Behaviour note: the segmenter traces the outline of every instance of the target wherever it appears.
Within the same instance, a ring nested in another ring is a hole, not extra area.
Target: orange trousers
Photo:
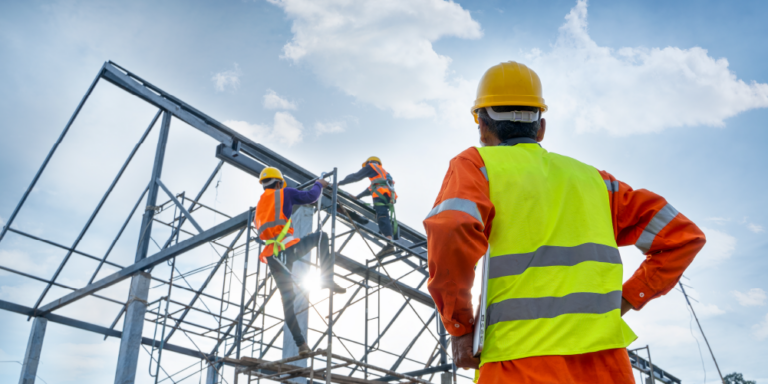
[[[559,356],[539,356],[501,362],[487,363],[481,367],[478,384],[499,384],[504,383],[527,384],[635,384],[632,369],[626,349],[620,348],[579,355]]]

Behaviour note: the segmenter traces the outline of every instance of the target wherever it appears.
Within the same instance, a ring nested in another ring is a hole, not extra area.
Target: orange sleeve
[[[489,196],[489,189],[483,161],[476,148],[469,148],[451,160],[449,168],[433,208],[423,223],[427,234],[428,260],[429,274],[428,289],[440,312],[443,323],[450,334],[457,337],[471,332],[473,321],[471,289],[474,279],[474,267],[487,250],[491,223],[495,212]]]
[[[623,286],[623,297],[636,309],[640,309],[650,300],[668,293],[677,283],[685,270],[706,242],[703,232],[689,219],[679,212],[662,197],[645,189],[634,190],[628,185],[615,179],[611,174],[600,170],[609,192],[615,237],[619,246],[636,245],[647,257],[635,273]]]

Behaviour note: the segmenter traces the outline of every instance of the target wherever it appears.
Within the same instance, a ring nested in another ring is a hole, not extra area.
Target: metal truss
[[[472,379],[457,372],[451,361],[447,334],[424,285],[428,279],[426,237],[401,222],[399,238],[393,241],[380,236],[373,208],[337,188],[337,170],[327,173],[333,179],[332,188],[326,188],[314,215],[318,217],[317,229],[329,232],[336,281],[347,281],[349,293],[338,297],[343,305],[334,304],[334,294],[318,299],[297,283],[297,290],[306,302],[303,312],[322,327],[307,327],[307,339],[315,352],[303,358],[288,356],[269,360],[283,349],[276,343],[283,333],[282,311],[273,308],[276,287],[269,271],[254,260],[262,246],[251,226],[254,208],[232,214],[221,212],[204,203],[205,194],[224,166],[234,167],[256,178],[267,165],[281,169],[289,187],[306,188],[319,177],[261,144],[255,142],[114,63],[104,63],[0,233],[0,242],[11,233],[67,252],[52,276],[45,277],[7,267],[0,259],[0,269],[46,285],[36,302],[18,303],[0,300],[0,308],[35,319],[20,382],[34,382],[47,321],[121,340],[115,383],[134,383],[140,351],[150,354],[149,372],[155,383],[168,381],[176,383],[205,372],[207,383],[228,383],[226,377],[269,382],[332,382],[343,383],[398,382],[429,383],[439,374],[441,384]],[[102,79],[159,109],[70,246],[61,244],[14,227],[14,221],[97,84]],[[134,156],[160,120],[160,128],[152,171],[147,184],[104,253],[96,255],[77,249]],[[219,143],[210,151],[219,161],[192,199],[183,191],[173,191],[161,180],[172,117],[201,132]],[[116,245],[134,217],[141,217],[134,263],[125,266],[110,260]],[[86,285],[73,287],[58,281],[62,271],[73,258],[83,258],[96,263]],[[108,328],[105,319],[88,318],[87,312],[65,317],[57,312],[87,298],[115,309]],[[364,313],[363,335],[335,326],[351,307]],[[198,261],[189,254],[201,247],[210,247],[219,258],[214,263],[202,262],[181,272],[176,264],[179,259],[187,266]],[[191,358],[193,364],[175,372],[164,363],[168,351]],[[124,301],[104,293],[105,289],[130,279],[130,289]],[[649,368],[633,351],[630,355],[635,369],[658,372],[660,378],[674,378],[656,367]],[[198,212],[216,213],[227,220],[207,227]],[[417,346],[430,345],[431,354],[419,357]],[[207,276],[198,284],[190,284],[188,277],[199,274]],[[390,241],[397,248],[389,254],[379,254]],[[311,269],[318,266],[311,258],[300,260]],[[392,329],[412,329],[407,338]],[[393,313],[385,318],[382,303]],[[100,273],[106,265],[116,273]],[[69,293],[50,297],[61,289]],[[220,281],[220,289],[211,285]]]

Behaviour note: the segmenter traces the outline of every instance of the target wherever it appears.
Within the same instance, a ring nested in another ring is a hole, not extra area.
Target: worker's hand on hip
[[[451,343],[452,345],[452,352],[455,365],[460,368],[470,369],[479,369],[480,359],[474,357],[472,352],[473,346],[473,331],[460,337],[452,337]]]
[[[322,188],[326,188],[330,185],[329,184],[326,180],[322,179],[319,179],[318,182],[319,183],[321,184]]]

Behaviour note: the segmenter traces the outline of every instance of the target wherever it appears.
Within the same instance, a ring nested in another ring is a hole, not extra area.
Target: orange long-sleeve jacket
[[[472,331],[474,319],[470,292],[474,279],[474,267],[486,251],[495,213],[489,194],[488,182],[484,174],[484,163],[476,148],[469,148],[451,160],[449,168],[434,206],[448,199],[461,198],[475,202],[482,220],[464,212],[449,210],[430,215],[424,222],[428,240],[429,291],[435,301],[445,327],[451,335],[459,337]],[[697,226],[655,193],[643,189],[635,190],[606,172],[600,171],[609,192],[614,233],[618,246],[636,245],[647,257],[634,274],[623,286],[623,297],[636,309],[640,309],[650,300],[668,293],[676,284],[687,267],[705,243],[705,236]],[[625,349],[611,349],[582,355],[564,356],[540,356],[508,361],[483,364],[480,373],[480,383],[512,382],[521,383],[634,383],[627,353]]]

